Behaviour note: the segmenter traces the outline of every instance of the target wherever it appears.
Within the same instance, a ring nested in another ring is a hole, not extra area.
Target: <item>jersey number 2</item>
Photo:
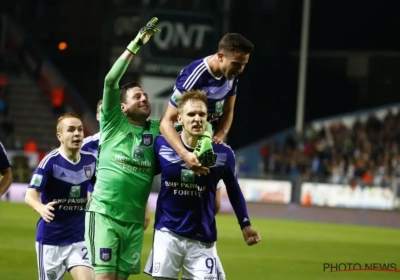
[[[86,247],[84,247],[80,250],[83,252],[84,252],[82,259],[83,260],[89,260],[88,256],[87,258],[88,251]]]

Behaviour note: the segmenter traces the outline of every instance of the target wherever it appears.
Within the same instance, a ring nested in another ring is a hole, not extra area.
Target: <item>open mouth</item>
[[[78,139],[77,140],[73,140],[73,143],[79,145],[82,141]]]
[[[192,129],[193,128],[195,130],[201,130],[202,128],[202,126],[200,125],[193,125]]]

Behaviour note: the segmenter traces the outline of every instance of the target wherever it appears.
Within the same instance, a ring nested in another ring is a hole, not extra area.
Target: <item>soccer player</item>
[[[83,144],[81,150],[86,151],[93,153],[96,157],[97,159],[98,155],[99,143],[100,136],[100,132],[99,132],[95,134],[84,138]],[[146,204],[146,209],[145,220],[144,229],[146,230],[148,226],[150,223],[150,215],[149,210],[147,205]],[[101,111],[102,99],[98,101],[96,111],[96,118],[99,122],[100,121],[101,115]],[[90,184],[88,188],[88,198],[89,200],[94,189],[93,184]]]
[[[105,78],[103,100],[101,107],[99,154],[96,181],[93,193],[87,207],[85,236],[88,247],[89,257],[94,268],[96,280],[120,280],[127,279],[130,274],[140,274],[140,260],[142,248],[146,205],[150,192],[155,171],[155,162],[154,139],[159,133],[159,121],[147,120],[151,112],[151,106],[148,100],[148,96],[138,84],[133,82],[123,85],[120,90],[119,82],[130,62],[141,46],[147,42],[153,34],[161,32],[155,24],[158,18],[153,18],[146,26],[141,29],[135,39],[128,45],[126,50],[114,64]]]
[[[98,154],[98,149],[100,136],[100,132],[98,132],[93,135],[89,136],[84,139],[83,144],[81,149],[84,151],[87,151],[93,153],[97,158]],[[97,121],[100,121],[101,115],[101,111],[102,99],[100,99],[97,104],[96,113],[96,117]]]
[[[161,120],[160,129],[166,140],[190,168],[198,175],[206,175],[209,171],[208,167],[214,165],[214,158],[212,152],[211,137],[214,142],[218,143],[222,143],[229,131],[232,124],[238,79],[238,75],[242,73],[249,59],[250,54],[253,50],[253,44],[240,34],[232,33],[228,33],[220,40],[217,53],[213,55],[197,60],[191,63],[183,69],[177,78],[173,94]],[[208,123],[207,128],[200,139],[194,152],[189,152],[182,143],[174,125],[177,119],[178,111],[177,104],[183,93],[192,89],[198,89],[206,92],[208,100]]]
[[[10,163],[7,156],[6,150],[1,142],[0,143],[0,171],[1,175],[0,182],[0,198],[6,193],[13,181],[13,176]]]
[[[100,132],[96,133],[85,138],[84,137],[83,143],[81,149],[82,151],[86,151],[92,153],[96,156],[97,159],[98,155],[98,149],[100,134]],[[101,114],[101,110],[100,110],[102,102],[102,99],[98,101],[96,111],[96,117],[97,121],[100,121]],[[88,188],[87,198],[89,200],[94,189],[92,184],[90,184]]]
[[[60,147],[54,150],[43,158],[33,175],[25,197],[25,202],[41,215],[37,225],[36,246],[39,280],[46,280],[61,279],[67,270],[75,280],[90,280],[94,278],[93,270],[90,265],[87,248],[84,239],[85,212],[87,188],[95,173],[96,159],[94,155],[80,150],[83,139],[83,127],[81,119],[76,113],[66,113],[59,117],[57,124],[57,137],[60,142]]]
[[[157,136],[155,143],[155,148],[161,168],[161,180],[162,184],[158,198],[155,219],[155,230],[153,239],[152,260],[150,258],[147,266],[149,274],[154,278],[161,279],[178,279],[179,270],[183,269],[182,279],[218,279],[219,276],[215,243],[217,239],[217,234],[214,207],[216,189],[218,182],[222,179],[226,186],[230,201],[242,230],[245,242],[249,245],[257,244],[261,240],[258,232],[252,229],[244,198],[237,180],[235,172],[235,157],[231,148],[223,144],[212,143],[217,158],[215,166],[211,167],[208,176],[195,176],[194,172],[182,164],[182,160],[173,148],[166,140],[164,136]],[[207,117],[207,96],[203,91],[193,90],[182,95],[178,102],[178,121],[182,126],[182,131],[179,140],[188,151],[192,152],[205,129]]]

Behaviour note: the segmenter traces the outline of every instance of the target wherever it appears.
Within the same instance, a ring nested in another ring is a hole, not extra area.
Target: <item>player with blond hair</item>
[[[56,135],[60,143],[59,148],[55,149],[42,159],[39,165],[34,172],[25,197],[25,202],[41,215],[37,224],[36,237],[36,249],[39,280],[48,280],[61,279],[67,270],[75,280],[94,280],[94,273],[89,261],[87,248],[84,239],[85,209],[87,202],[87,189],[90,183],[95,177],[96,157],[92,154],[81,150],[84,134],[83,126],[80,116],[75,113],[65,113],[59,117],[56,127]]]
[[[235,156],[230,147],[224,144],[211,143],[215,154],[215,165],[210,168],[210,174],[203,176],[198,176],[185,165],[164,136],[160,135],[155,139],[155,148],[161,171],[161,187],[156,206],[154,233],[152,250],[144,271],[155,279],[178,279],[179,272],[182,268],[182,279],[224,279],[225,276],[217,254],[216,245],[217,235],[215,213],[215,199],[218,182],[222,179],[226,186],[231,205],[236,215],[245,242],[249,245],[257,244],[261,239],[259,233],[252,228],[243,195],[236,177],[235,166]],[[199,90],[192,90],[184,93],[178,102],[178,121],[182,128],[179,140],[189,152],[193,152],[199,139],[203,134],[206,128],[207,116],[207,97],[205,93]]]

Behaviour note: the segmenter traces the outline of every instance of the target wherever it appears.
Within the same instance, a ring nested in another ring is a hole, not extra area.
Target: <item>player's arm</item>
[[[95,181],[96,183],[97,166],[95,166],[95,172],[93,173],[89,183],[88,182],[87,195],[87,199],[88,201],[91,197],[92,192],[93,194],[94,189]],[[93,155],[96,159],[96,165],[97,163],[97,158]]]
[[[226,169],[224,170],[223,181],[224,181],[229,199],[236,216],[241,229],[242,229],[244,239],[248,245],[252,245],[256,244],[261,240],[260,236],[258,232],[252,229],[251,224],[247,210],[247,206],[236,175],[235,168],[235,158],[233,152],[230,148],[227,148],[227,158]]]
[[[146,230],[147,229],[149,225],[151,220],[150,213],[148,205],[148,202],[146,205],[145,217],[144,230]]]
[[[102,112],[107,112],[116,107],[116,106],[120,106],[119,86],[119,82],[126,70],[128,66],[134,55],[134,54],[127,50],[125,50],[123,54],[119,57],[112,67],[108,74],[106,75],[104,83],[104,90],[103,99]]]
[[[2,176],[0,180],[0,197],[5,194],[11,185],[13,181],[13,178],[12,169],[9,167],[1,171],[1,176]]]
[[[235,102],[236,100],[236,95],[230,95],[232,96],[228,96],[225,102],[222,116],[219,118],[217,126],[213,137],[213,141],[217,143],[222,143],[225,138],[227,135],[231,127],[233,121],[234,113]]]
[[[135,39],[129,44],[124,52],[117,60],[112,67],[110,71],[105,78],[103,99],[102,112],[108,112],[116,106],[120,106],[119,86],[119,82],[126,70],[130,62],[141,46],[147,42],[153,34],[160,32],[160,29],[154,24],[159,20],[156,18],[152,18],[147,25],[141,28]]]
[[[13,176],[10,162],[9,161],[4,147],[0,141],[0,172],[1,176],[0,183],[0,197],[4,194],[6,193],[13,181]]]
[[[184,146],[176,129],[173,123],[177,120],[178,112],[178,108],[170,103],[168,103],[167,107],[161,119],[160,124],[160,131],[167,141],[171,146],[178,154],[183,159],[190,153]]]
[[[215,203],[215,215],[217,215],[220,210],[221,206],[220,195],[220,189],[218,189],[216,190]]]
[[[185,162],[188,167],[197,175],[205,175],[209,173],[209,169],[202,166],[195,155],[187,150],[186,150],[174,125],[174,123],[177,119],[178,113],[178,109],[173,104],[169,103],[161,119],[160,126],[160,131],[167,141],[171,146]]]
[[[54,218],[54,213],[51,212],[54,211],[54,207],[58,202],[54,201],[44,205],[39,197],[41,192],[43,191],[47,183],[48,179],[47,173],[43,168],[38,167],[33,175],[27,191],[25,197],[25,202],[38,213],[40,214],[44,221],[50,223]]]

